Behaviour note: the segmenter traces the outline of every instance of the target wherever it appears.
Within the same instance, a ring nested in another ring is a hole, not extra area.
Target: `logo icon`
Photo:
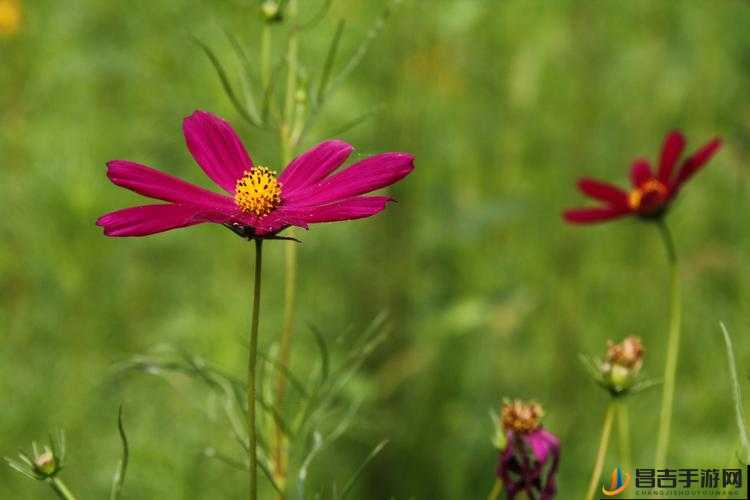
[[[628,486],[631,479],[631,475],[627,473],[624,474],[620,466],[619,466],[612,471],[609,489],[608,489],[602,485],[602,493],[606,496],[614,496],[624,491]]]

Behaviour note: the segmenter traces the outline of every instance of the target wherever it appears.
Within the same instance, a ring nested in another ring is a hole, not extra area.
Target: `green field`
[[[416,171],[388,192],[399,201],[375,218],[298,230],[300,267],[292,369],[303,381],[315,375],[320,358],[311,326],[331,342],[331,363],[341,363],[349,342],[381,313],[387,314],[389,335],[340,394],[341,403],[360,405],[349,431],[321,453],[309,472],[309,493],[345,483],[372,448],[386,438],[389,445],[363,470],[351,499],[484,499],[492,486],[497,462],[490,416],[504,397],[534,398],[546,406],[545,426],[560,436],[563,446],[558,499],[581,498],[589,479],[608,396],[589,380],[577,357],[603,352],[606,340],[638,334],[646,345],[645,374],[659,379],[663,372],[669,304],[667,263],[656,228],[631,219],[594,227],[572,227],[561,220],[562,209],[586,203],[574,187],[578,176],[590,175],[626,185],[629,163],[638,156],[657,158],[663,135],[674,127],[684,130],[691,151],[717,135],[725,139],[721,151],[682,193],[669,216],[682,264],[684,323],[669,464],[679,468],[732,464],[739,443],[720,320],[732,331],[743,389],[750,390],[750,333],[748,238],[750,131],[750,4],[742,1],[648,1],[408,0],[398,5],[359,66],[334,96],[302,146],[309,147],[377,105],[380,113],[338,136],[356,146],[358,155],[404,150],[416,156]],[[235,124],[255,162],[281,169],[277,136],[246,125],[229,101],[208,59],[190,37],[198,37],[215,51],[235,81],[241,69],[222,30],[233,33],[257,62],[262,25],[255,0],[134,0],[129,2],[22,0],[23,17],[18,34],[0,37],[0,394],[0,456],[11,455],[58,427],[67,430],[69,462],[62,475],[81,498],[106,498],[120,451],[116,417],[121,402],[132,449],[123,499],[246,498],[247,476],[203,455],[206,446],[237,453],[218,404],[205,388],[183,377],[122,376],[117,365],[164,343],[180,347],[244,378],[252,273],[252,246],[219,226],[203,225],[145,238],[107,239],[93,223],[102,213],[141,202],[138,196],[111,185],[104,173],[107,160],[129,158],[209,187],[185,147],[180,121],[196,109],[208,109]],[[317,81],[339,18],[347,20],[335,69],[342,69],[384,7],[378,0],[334,1],[326,20],[303,34],[299,57],[311,82]],[[273,353],[282,321],[284,242],[268,241],[265,246],[261,349]],[[634,465],[652,464],[661,392],[655,388],[630,400]],[[4,466],[0,468],[0,497],[14,500],[52,498],[52,493]],[[287,31],[283,23],[272,27],[275,60],[281,60]],[[323,0],[302,1],[300,18],[311,17]],[[605,475],[618,463],[616,439],[605,465]]]

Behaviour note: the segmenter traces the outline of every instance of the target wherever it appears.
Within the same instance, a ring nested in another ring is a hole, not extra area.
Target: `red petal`
[[[646,182],[654,178],[654,175],[649,162],[645,159],[637,159],[632,163],[630,175],[631,182],[634,187],[639,187]]]
[[[666,136],[663,144],[659,166],[658,179],[667,186],[672,175],[673,168],[682,152],[685,145],[685,140],[683,135],[678,131],[673,131]]]
[[[627,193],[618,187],[607,183],[587,178],[583,178],[578,181],[577,185],[582,192],[592,198],[609,203],[611,205],[623,207],[627,206]]]
[[[719,138],[715,138],[697,151],[691,156],[685,160],[673,184],[672,188],[676,190],[698,171],[702,167],[706,164],[721,146],[721,141]]]
[[[580,224],[603,222],[621,217],[630,213],[627,209],[623,208],[607,207],[599,207],[595,208],[591,208],[573,209],[565,211],[563,215],[565,220],[571,223]]]

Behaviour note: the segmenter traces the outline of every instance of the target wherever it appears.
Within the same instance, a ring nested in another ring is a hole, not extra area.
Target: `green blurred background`
[[[352,498],[484,498],[492,485],[496,459],[489,415],[504,397],[536,398],[547,408],[546,425],[563,439],[559,498],[579,498],[589,477],[607,396],[589,381],[578,360],[579,353],[601,354],[607,339],[639,334],[647,347],[646,374],[662,375],[668,318],[667,267],[656,229],[630,220],[586,229],[563,224],[560,210],[584,203],[573,182],[584,173],[624,183],[632,158],[657,155],[665,131],[682,127],[693,149],[718,133],[726,146],[685,191],[669,217],[683,263],[685,317],[670,461],[676,467],[729,464],[738,445],[724,351],[717,323],[725,320],[733,333],[743,382],[747,382],[750,350],[747,290],[747,164],[750,151],[750,4],[739,1],[548,1],[411,0],[400,5],[360,66],[336,96],[304,146],[328,137],[329,132],[379,103],[381,114],[341,136],[364,154],[396,149],[416,154],[417,171],[390,191],[400,202],[371,220],[317,226],[302,235],[294,368],[303,379],[319,357],[306,326],[314,323],[331,338],[347,328],[362,329],[381,311],[388,311],[392,334],[350,384],[346,397],[363,403],[354,427],[322,456],[310,473],[315,488],[345,481],[375,444],[386,437],[391,443],[366,469]],[[236,125],[256,163],[279,167],[276,136],[247,127],[229,102],[211,66],[189,37],[193,34],[213,47],[235,75],[239,69],[221,29],[230,30],[256,59],[261,26],[255,1],[136,0],[125,2],[23,0],[23,21],[17,34],[0,38],[0,453],[8,455],[60,426],[68,431],[69,464],[63,475],[83,499],[105,497],[120,450],[115,424],[118,404],[123,403],[133,451],[124,498],[242,498],[246,477],[202,456],[203,448],[225,439],[220,417],[211,414],[206,392],[195,384],[144,376],[117,378],[115,364],[164,342],[184,347],[242,376],[245,364],[242,342],[248,327],[252,247],[220,227],[205,225],[141,239],[106,239],[93,224],[102,212],[139,203],[140,197],[111,185],[104,174],[107,159],[131,159],[208,186],[183,144],[179,121],[198,107],[218,113]],[[308,75],[317,76],[338,19],[347,19],[338,69],[365,36],[384,5],[378,0],[335,1],[326,21],[304,35],[301,54]],[[278,338],[282,309],[283,243],[267,243],[261,344],[265,350]],[[660,392],[654,389],[631,401],[634,463],[645,467],[652,461]],[[0,470],[0,497],[17,499],[47,498],[52,494],[3,466]],[[274,27],[274,48],[283,46],[286,27]],[[303,18],[320,7],[319,0],[302,2]],[[618,464],[614,445],[604,470]]]

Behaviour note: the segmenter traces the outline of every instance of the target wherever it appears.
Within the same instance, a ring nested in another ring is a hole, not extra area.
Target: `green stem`
[[[71,492],[61,479],[55,477],[48,480],[48,482],[53,490],[59,498],[66,500],[76,500],[75,496]]]
[[[249,349],[247,397],[248,404],[247,423],[247,430],[249,438],[249,500],[256,500],[258,488],[257,481],[257,444],[256,421],[256,385],[257,349],[261,284],[262,250],[262,239],[255,239],[256,252],[253,303],[251,330]]]
[[[491,491],[487,498],[487,500],[496,500],[499,496],[502,491],[502,487],[503,485],[502,480],[498,478],[495,482]]]
[[[586,496],[586,500],[592,500],[595,496],[600,479],[610,439],[612,424],[616,407],[615,401],[610,401],[607,408],[603,425],[599,448],[596,457],[588,490]]]
[[[272,37],[270,23],[264,23],[261,33],[261,46],[260,65],[261,75],[262,91],[265,92],[271,80],[271,65],[272,43]]]
[[[279,356],[278,360],[281,368],[277,373],[276,386],[276,407],[282,415],[287,382],[284,374],[289,366],[296,300],[297,252],[296,241],[287,241],[285,251],[284,310]],[[294,155],[294,124],[297,115],[295,111],[298,74],[298,29],[295,23],[297,12],[297,0],[289,0],[286,11],[290,24],[290,32],[287,50],[287,63],[288,67],[284,110],[280,133],[282,164],[287,165],[291,162]],[[281,491],[285,489],[287,460],[286,441],[282,428],[276,423],[273,455],[274,465],[273,476]]]
[[[620,459],[621,465],[625,471],[631,471],[631,452],[630,443],[629,420],[629,413],[626,401],[619,400],[618,403],[618,423],[619,445]]]
[[[670,269],[670,319],[662,398],[657,445],[654,465],[658,467],[664,465],[668,449],[675,388],[676,371],[678,362],[681,324],[681,296],[678,263],[674,243],[670,232],[665,222],[660,220],[658,225],[667,253]]]

